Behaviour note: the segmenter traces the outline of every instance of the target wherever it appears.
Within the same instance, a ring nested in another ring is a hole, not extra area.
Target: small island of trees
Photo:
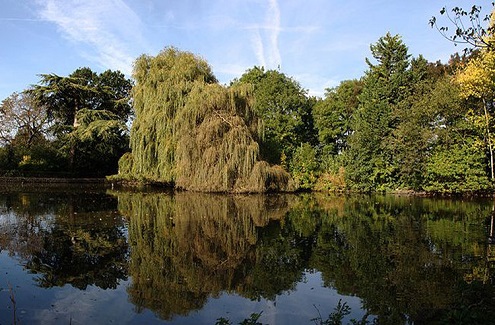
[[[330,191],[407,191],[437,193],[492,193],[495,179],[494,150],[495,49],[492,19],[486,29],[457,31],[453,40],[463,37],[474,45],[474,50],[452,56],[447,63],[427,61],[423,56],[412,57],[400,35],[388,33],[370,45],[370,58],[365,58],[368,68],[360,79],[342,81],[337,87],[326,90],[324,98],[312,97],[297,81],[280,71],[255,66],[226,85],[220,85],[207,61],[194,54],[168,46],[155,56],[142,55],[135,62],[132,81],[118,71],[93,72],[90,68],[80,68],[66,77],[50,74],[41,75],[38,84],[4,99],[0,107],[0,176],[63,177],[108,177],[113,181],[161,184],[185,190],[234,193],[309,190]],[[479,11],[464,12],[455,7],[454,14],[477,16]]]

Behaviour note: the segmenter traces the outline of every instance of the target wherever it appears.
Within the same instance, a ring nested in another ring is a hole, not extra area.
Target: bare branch
[[[495,49],[495,45],[487,41],[486,36],[493,35],[494,27],[490,25],[490,14],[486,14],[484,18],[481,20],[482,6],[473,5],[469,12],[459,7],[454,7],[448,11],[446,7],[443,7],[440,11],[440,15],[445,16],[450,26],[454,28],[454,33],[450,32],[449,26],[439,26],[438,21],[436,17],[432,17],[429,21],[430,26],[435,28],[444,38],[454,43],[454,45],[462,44],[473,48],[465,48],[464,52],[470,52],[474,49],[479,48],[484,48]],[[495,2],[491,2],[492,7],[490,11],[493,12],[493,7],[495,6]],[[482,27],[482,21],[487,23],[487,27]],[[469,18],[469,22],[465,21]]]

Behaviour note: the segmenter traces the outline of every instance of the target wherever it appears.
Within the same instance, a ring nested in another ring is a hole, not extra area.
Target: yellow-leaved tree
[[[477,102],[483,107],[473,107],[474,116],[478,115],[478,119],[474,118],[473,121],[482,121],[484,132],[484,142],[489,151],[490,159],[490,173],[492,182],[495,178],[494,171],[494,144],[493,133],[491,129],[493,125],[495,102],[495,49],[492,47],[484,47],[480,49],[479,55],[470,60],[463,69],[458,72],[455,77],[455,81],[460,85],[460,94],[465,100],[474,99],[473,103]],[[495,33],[490,33],[485,39],[486,44],[495,44]],[[495,11],[491,13],[490,27],[495,26]],[[492,27],[487,30],[493,30]]]

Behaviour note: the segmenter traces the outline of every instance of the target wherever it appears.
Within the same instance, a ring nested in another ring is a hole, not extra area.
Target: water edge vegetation
[[[457,28],[453,41],[465,40],[474,46],[471,51],[452,55],[448,63],[429,62],[422,56],[412,57],[400,35],[386,34],[370,45],[371,56],[365,59],[369,67],[360,79],[342,81],[337,87],[327,89],[324,98],[310,97],[297,81],[278,70],[268,70],[255,66],[227,85],[220,85],[207,62],[195,54],[169,46],[155,56],[142,55],[135,61],[133,79],[126,79],[122,72],[109,70],[99,74],[82,67],[66,77],[43,73],[38,84],[4,99],[0,107],[0,171],[3,176],[109,177],[112,181],[152,183],[193,191],[239,193],[307,190],[371,192],[409,191],[448,194],[491,194],[494,190],[495,173],[494,160],[495,68],[493,16],[486,16],[486,27],[481,26],[480,8],[474,5],[469,13],[455,6],[451,12],[459,18],[468,17],[479,24],[467,29]],[[448,29],[436,26],[436,18],[429,22],[446,35]]]

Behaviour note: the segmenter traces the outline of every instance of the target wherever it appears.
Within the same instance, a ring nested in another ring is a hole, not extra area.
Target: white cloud
[[[268,22],[272,21],[272,27],[270,31],[269,39],[270,49],[268,61],[272,67],[281,66],[281,57],[278,45],[278,38],[280,30],[280,12],[278,4],[276,0],[270,0],[269,9],[269,14],[267,18]]]
[[[83,49],[80,54],[94,61],[103,68],[119,70],[130,75],[135,54],[131,47],[144,44],[140,35],[141,27],[141,20],[122,0],[88,0],[84,1],[74,0],[49,0],[41,2],[42,7],[40,17],[56,24],[63,36],[78,45]]]
[[[266,63],[264,49],[263,42],[259,29],[257,29],[253,31],[253,35],[251,39],[253,45],[253,49],[260,66],[265,67],[266,67]]]
[[[268,7],[264,11],[264,20],[260,23],[250,24],[246,24],[240,28],[248,30],[252,30],[251,42],[253,47],[253,50],[260,66],[270,69],[276,68],[281,65],[281,58],[278,41],[279,34],[281,30],[280,21],[280,12],[278,4],[276,0],[268,0]]]

